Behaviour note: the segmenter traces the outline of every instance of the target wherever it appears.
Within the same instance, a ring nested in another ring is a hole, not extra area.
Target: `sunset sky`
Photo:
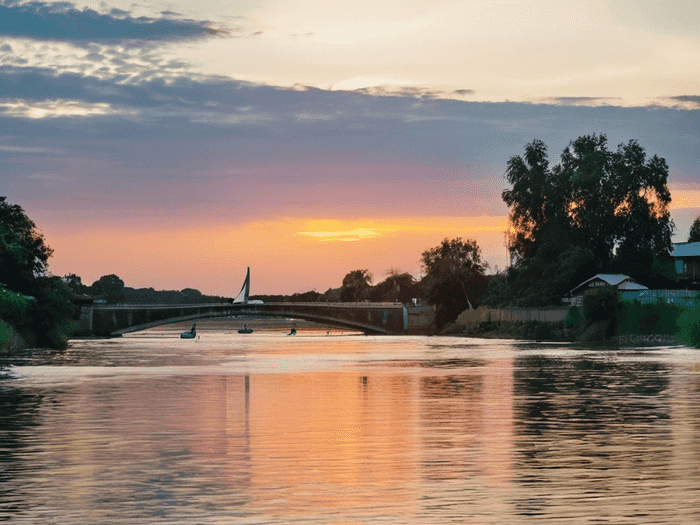
[[[77,273],[86,284],[114,272],[129,286],[162,289],[196,288],[205,293],[234,296],[250,265],[252,294],[292,293],[338,287],[348,271],[368,268],[379,282],[390,267],[419,276],[421,253],[447,237],[476,238],[493,272],[506,264],[503,236],[507,210],[501,199],[507,160],[535,138],[546,142],[553,162],[570,141],[583,134],[606,133],[611,147],[636,138],[649,155],[658,154],[668,161],[677,241],[686,241],[691,221],[700,213],[700,4],[696,1],[606,1],[380,0],[352,2],[276,0],[61,3],[0,1],[0,194],[24,208],[55,251],[49,265],[53,274]]]

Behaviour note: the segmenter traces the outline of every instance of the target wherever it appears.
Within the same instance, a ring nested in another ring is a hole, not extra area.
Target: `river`
[[[198,322],[199,340],[180,340],[177,334],[190,325],[162,327],[110,340],[73,341],[65,352],[26,352],[0,358],[0,521],[25,524],[358,524],[529,523],[700,524],[700,351],[684,347],[622,348],[445,337],[377,336],[301,328],[297,336],[286,336],[287,328],[266,326],[247,336],[236,333],[241,322],[213,320]]]

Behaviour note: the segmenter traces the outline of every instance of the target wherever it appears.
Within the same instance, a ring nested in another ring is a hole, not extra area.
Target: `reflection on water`
[[[289,339],[276,331],[243,337],[216,325],[195,344],[152,332],[110,341],[75,341],[67,352],[0,360],[0,518],[16,523],[376,523],[519,523],[545,519],[555,523],[700,523],[700,465],[700,358],[688,348],[658,348],[651,350],[600,349],[449,338],[339,336],[326,338],[315,332]]]

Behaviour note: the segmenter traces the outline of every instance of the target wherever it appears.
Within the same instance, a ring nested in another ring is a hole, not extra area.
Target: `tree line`
[[[61,278],[75,297],[86,296],[98,301],[110,304],[190,304],[220,302],[225,302],[227,298],[220,296],[206,295],[194,288],[186,288],[179,291],[175,290],[156,290],[152,287],[144,288],[134,288],[126,286],[124,281],[115,274],[104,275],[90,285],[84,285],[80,276],[73,274],[69,274]]]

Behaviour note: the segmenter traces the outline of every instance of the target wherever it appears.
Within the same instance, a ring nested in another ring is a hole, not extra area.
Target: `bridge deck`
[[[119,335],[161,325],[210,317],[239,316],[273,316],[305,319],[331,325],[361,330],[367,333],[390,334],[413,333],[427,333],[432,323],[432,308],[408,306],[398,303],[373,303],[367,302],[353,303],[296,302],[250,303],[225,303],[112,305],[96,304],[84,311],[84,332],[100,335]]]

